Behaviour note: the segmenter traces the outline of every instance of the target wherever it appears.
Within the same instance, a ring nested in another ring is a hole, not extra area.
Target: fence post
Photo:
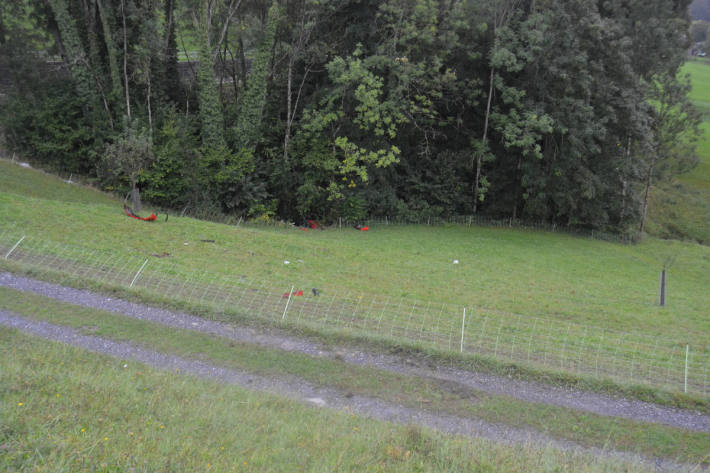
[[[688,367],[689,353],[689,345],[686,345],[685,367],[684,376],[684,392],[687,393],[688,391],[688,371],[689,365]]]
[[[566,345],[571,325],[571,323],[569,323],[566,331],[562,349],[560,363],[561,361],[560,369],[564,369],[565,356],[566,350]]]
[[[286,314],[292,295],[293,291],[295,287],[296,286],[292,286],[289,292],[287,303],[285,307],[284,311],[282,315],[282,322],[285,318]]]
[[[8,252],[5,256],[4,260],[8,260],[8,259],[10,255],[20,244],[25,238],[25,236],[23,236]]]
[[[461,335],[460,348],[460,352],[463,353],[464,341],[465,325],[466,313],[466,309],[464,306],[463,311],[462,322]]]
[[[146,259],[140,268],[135,275],[130,284],[129,287],[133,287],[134,284],[137,279],[144,268],[148,262],[148,259]]]
[[[531,349],[531,345],[533,337],[535,333],[537,318],[535,318],[533,328],[531,333],[529,339],[527,354],[527,362],[530,362]]]
[[[666,304],[666,270],[667,269],[663,268],[660,275],[659,290],[659,306],[664,307]]]
[[[379,330],[382,318],[386,309],[389,304],[389,298],[388,296],[382,306],[382,309],[380,315],[378,319],[377,326],[376,330],[380,331]]]

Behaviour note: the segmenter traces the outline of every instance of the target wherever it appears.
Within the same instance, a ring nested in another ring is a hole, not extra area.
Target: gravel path
[[[224,337],[237,341],[317,356],[336,358],[353,364],[375,367],[389,371],[431,378],[461,385],[491,394],[508,396],[525,401],[554,405],[602,415],[663,424],[695,431],[710,433],[710,416],[697,412],[662,406],[641,401],[560,387],[484,373],[473,372],[445,367],[424,366],[410,359],[391,355],[365,352],[345,347],[334,351],[309,341],[284,334],[276,330],[259,331],[249,328],[209,320],[184,313],[151,307],[99,294],[31,279],[0,271],[0,286],[36,293],[58,300],[111,312],[143,320],[155,322],[177,328],[202,332]]]
[[[658,458],[650,459],[635,454],[605,449],[583,447],[575,443],[551,438],[532,429],[523,429],[467,418],[409,408],[373,398],[345,393],[329,388],[317,388],[296,377],[270,378],[221,367],[197,360],[189,359],[141,348],[125,342],[118,342],[95,336],[82,334],[71,328],[28,319],[8,311],[0,310],[0,325],[16,329],[22,332],[82,348],[95,353],[105,354],[121,360],[131,360],[162,369],[180,372],[235,385],[251,390],[266,392],[296,400],[306,404],[350,412],[366,417],[402,424],[417,424],[447,433],[484,438],[506,444],[524,444],[542,448],[551,446],[572,452],[589,454],[645,464],[652,467],[657,471],[694,471],[696,467]]]

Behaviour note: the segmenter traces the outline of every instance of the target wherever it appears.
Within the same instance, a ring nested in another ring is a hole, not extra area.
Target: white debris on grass
[[[326,402],[321,398],[316,397],[314,398],[307,398],[306,401],[307,401],[314,404],[318,406],[325,406],[326,404]]]

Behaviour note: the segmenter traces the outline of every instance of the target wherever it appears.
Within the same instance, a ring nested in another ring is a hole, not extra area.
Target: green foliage
[[[66,0],[50,0],[49,3],[54,13],[57,24],[65,46],[76,87],[79,98],[85,107],[95,107],[97,103],[96,93],[93,84],[93,78],[88,63],[87,55],[78,33],[74,19],[71,17]]]
[[[248,86],[238,103],[236,123],[231,132],[233,136],[234,146],[237,150],[243,150],[247,152],[253,152],[261,138],[262,128],[262,117],[266,98],[267,86],[267,80],[269,73],[277,27],[282,19],[281,7],[277,3],[273,3],[269,9],[262,40],[258,44],[256,54],[252,63],[252,69],[248,79]]]
[[[175,118],[165,111],[174,107],[198,125],[192,133],[201,139],[154,140],[155,174],[143,176],[145,189],[161,202],[246,214],[254,205],[268,207],[278,198],[277,217],[292,219],[314,216],[332,220],[348,209],[343,203],[363,198],[367,214],[399,212],[407,216],[480,212],[491,217],[540,220],[563,225],[623,232],[640,227],[648,179],[667,178],[693,165],[685,137],[693,132],[690,108],[676,107],[668,114],[658,113],[663,91],[673,91],[673,102],[680,105],[687,90],[675,74],[686,56],[689,25],[686,13],[689,1],[650,0],[646,2],[567,0],[510,1],[386,0],[309,1],[304,3],[146,1],[93,0],[81,3],[57,0],[23,9],[20,0],[11,0],[9,9],[22,20],[0,20],[6,40],[0,59],[22,82],[45,73],[33,61],[18,69],[29,49],[67,56],[87,131],[69,141],[104,141],[106,119],[117,129],[130,101],[132,118],[144,121],[157,134]],[[199,55],[195,80],[183,88],[177,75],[177,37]],[[10,144],[28,150],[40,147],[32,132],[13,126]],[[90,169],[96,158],[68,159],[70,145],[57,154],[56,167]],[[16,98],[31,108],[34,94],[19,87]],[[43,33],[35,35],[19,24],[29,22]],[[703,23],[696,23],[692,33],[701,40]],[[226,70],[215,74],[215,57]],[[169,140],[191,149],[180,152]],[[50,150],[42,150],[42,159],[50,159]]]
[[[40,89],[35,94],[22,96],[16,95],[11,96],[0,114],[0,120],[8,146],[47,166],[69,172],[92,174],[103,146],[100,141],[101,122],[91,122],[83,112],[83,102],[77,97],[71,84],[59,81],[53,82],[34,82]]]
[[[124,133],[112,143],[108,144],[98,165],[98,172],[105,184],[115,189],[120,188],[120,183],[127,181],[134,192],[143,171],[147,169],[154,159],[153,146],[149,131],[137,122],[126,124]],[[133,210],[140,211],[139,201],[134,201],[134,205],[139,208]]]
[[[243,213],[250,208],[252,204],[265,198],[264,184],[251,175],[254,169],[253,153],[244,149],[238,152],[233,152],[226,145],[213,149],[203,147],[200,162],[200,185],[203,202],[208,204],[228,213],[236,214]]]
[[[198,143],[194,133],[194,126],[189,119],[180,117],[177,113],[172,112],[163,123],[161,128],[156,135],[154,149],[155,159],[150,167],[141,175],[141,184],[144,189],[144,196],[152,202],[165,207],[182,207],[194,199],[196,174],[195,165],[198,158],[196,151]]]
[[[384,89],[384,80],[376,72],[386,58],[374,57],[367,61],[360,59],[361,52],[358,47],[352,56],[345,59],[338,57],[332,60],[327,67],[333,86],[318,108],[306,110],[300,132],[296,139],[297,145],[304,154],[304,164],[309,170],[306,182],[298,192],[312,202],[316,188],[325,189],[328,201],[337,201],[345,198],[346,193],[367,182],[371,168],[384,168],[398,162],[401,151],[392,141],[397,137],[397,128],[408,121],[403,110],[404,104],[395,97],[386,97]]]
[[[211,152],[222,149],[226,146],[222,106],[216,84],[216,80],[212,50],[209,39],[209,32],[206,18],[208,14],[206,5],[202,10],[200,39],[199,60],[197,75],[199,87],[199,110],[201,126],[202,147]]]

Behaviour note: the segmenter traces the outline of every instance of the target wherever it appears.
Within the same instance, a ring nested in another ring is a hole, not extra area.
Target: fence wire
[[[279,287],[265,280],[252,280],[243,276],[231,277],[200,271],[188,271],[169,261],[158,257],[132,256],[42,241],[7,230],[0,234],[0,258],[40,272],[46,271],[62,277],[96,281],[113,286],[132,289],[218,313],[260,319],[275,323],[286,322],[318,329],[379,338],[452,352],[468,353],[536,368],[612,380],[626,384],[639,384],[705,396],[710,394],[709,376],[710,354],[704,349],[676,341],[634,333],[617,332],[587,325],[471,307],[349,292],[321,294],[295,282],[287,287]]]

